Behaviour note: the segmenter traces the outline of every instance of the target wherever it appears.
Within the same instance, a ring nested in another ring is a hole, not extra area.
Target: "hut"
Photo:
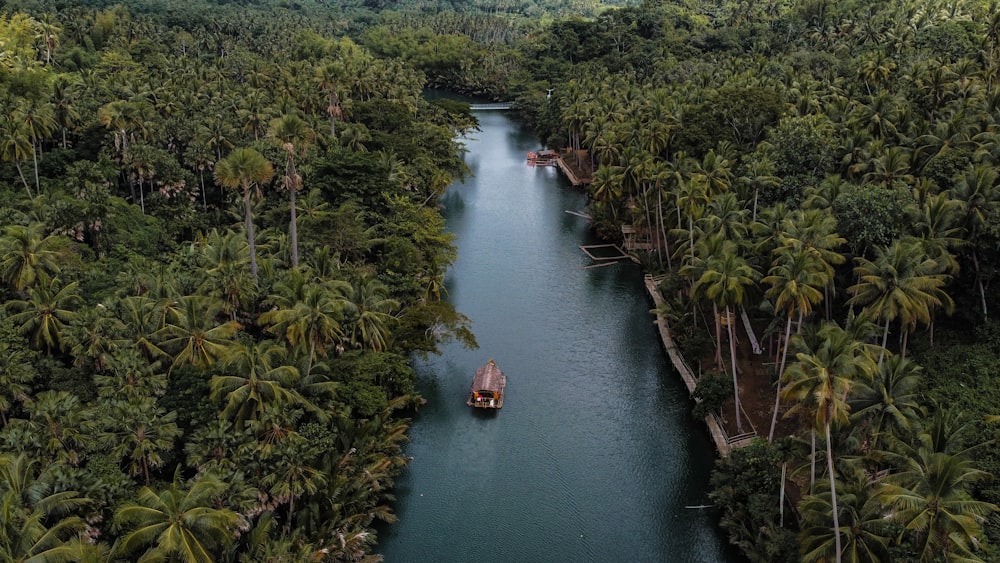
[[[503,406],[506,378],[496,364],[491,358],[485,365],[477,369],[466,405],[479,408],[499,409]]]

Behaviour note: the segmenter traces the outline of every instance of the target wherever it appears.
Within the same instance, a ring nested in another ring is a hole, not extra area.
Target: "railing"
[[[719,426],[720,430],[723,434],[727,444],[739,447],[748,442],[758,435],[756,429],[741,404],[740,409],[743,415],[743,422],[750,425],[751,431],[741,433],[730,437],[725,429],[725,425],[723,420],[717,412],[713,412],[712,414]]]

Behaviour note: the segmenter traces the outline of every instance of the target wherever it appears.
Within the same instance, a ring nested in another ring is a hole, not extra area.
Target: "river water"
[[[398,523],[381,530],[378,550],[388,562],[712,562],[736,560],[716,525],[718,514],[712,509],[684,508],[709,504],[706,487],[715,452],[704,427],[690,416],[690,401],[682,383],[669,366],[657,337],[639,268],[631,263],[584,270],[592,262],[578,246],[595,243],[584,220],[564,211],[582,211],[586,199],[552,168],[527,167],[525,153],[539,149],[531,136],[501,112],[479,112],[482,130],[467,140],[471,179],[451,186],[443,199],[449,228],[457,236],[458,258],[446,279],[449,300],[470,319],[481,349],[470,351],[456,344],[446,344],[441,355],[417,364],[419,390],[427,401],[415,420],[406,452],[415,459],[396,483]],[[492,357],[508,377],[504,409],[487,413],[464,405],[474,371]]]

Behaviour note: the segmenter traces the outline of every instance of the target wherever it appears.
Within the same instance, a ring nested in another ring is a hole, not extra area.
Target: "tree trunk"
[[[298,268],[299,262],[297,227],[296,193],[298,189],[298,182],[293,155],[289,153],[288,165],[291,179],[291,185],[289,186],[290,196],[290,220],[289,233],[290,239],[292,268]]]
[[[837,563],[841,563],[841,536],[839,526],[839,513],[836,490],[836,481],[834,469],[832,450],[831,427],[831,423],[828,417],[825,427],[826,439],[827,458],[833,515],[833,522],[835,534],[836,560]]]
[[[736,417],[737,431],[742,434],[742,423],[738,384],[736,356],[736,349],[734,336],[732,319],[730,319],[730,310],[728,304],[725,309],[727,317],[728,332],[731,356],[733,384],[734,386],[734,398]]]
[[[981,304],[984,320],[988,318],[988,310],[984,286],[982,280],[982,276],[977,254],[974,250],[972,256],[977,275],[977,284],[980,296]]]
[[[248,184],[244,189],[245,222],[247,233],[250,256],[251,275],[255,283],[258,281],[258,273],[256,257],[254,226],[252,218],[252,210],[250,198],[251,189]]]
[[[787,467],[787,461],[782,463],[782,469],[781,482],[779,496],[779,528],[783,528],[783,522],[784,520],[783,516],[784,512],[785,484]]]
[[[24,186],[26,191],[31,199],[34,197],[30,191],[30,188],[23,174],[22,169],[20,165],[20,161],[15,161],[15,165],[18,172],[20,178]]]
[[[889,322],[888,318],[885,323],[884,332],[882,342],[882,348],[880,351],[878,362],[878,367],[881,368],[883,361],[887,344],[887,340],[889,329]]]
[[[36,193],[40,193],[40,185],[37,153],[34,141],[32,141],[32,145],[34,166],[34,176],[36,187]]]
[[[720,371],[725,370],[722,362],[721,343],[721,319],[720,319],[717,305],[713,301],[713,314],[715,325],[716,352],[715,357],[716,369]]]
[[[813,494],[814,490],[815,478],[816,471],[815,467],[816,463],[816,432],[814,427],[811,431],[811,450],[810,473],[810,479],[809,494]]]
[[[792,316],[790,313],[787,319],[784,344],[782,352],[782,356],[778,373],[778,377],[776,395],[769,434],[769,443],[773,443],[773,439],[780,405],[780,395],[782,387],[782,380],[786,362],[787,354],[789,346],[790,333],[792,320]]]

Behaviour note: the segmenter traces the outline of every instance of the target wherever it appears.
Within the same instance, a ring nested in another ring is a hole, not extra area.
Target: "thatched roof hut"
[[[506,379],[504,375],[492,359],[477,370],[469,394],[467,405],[484,408],[502,408]]]

